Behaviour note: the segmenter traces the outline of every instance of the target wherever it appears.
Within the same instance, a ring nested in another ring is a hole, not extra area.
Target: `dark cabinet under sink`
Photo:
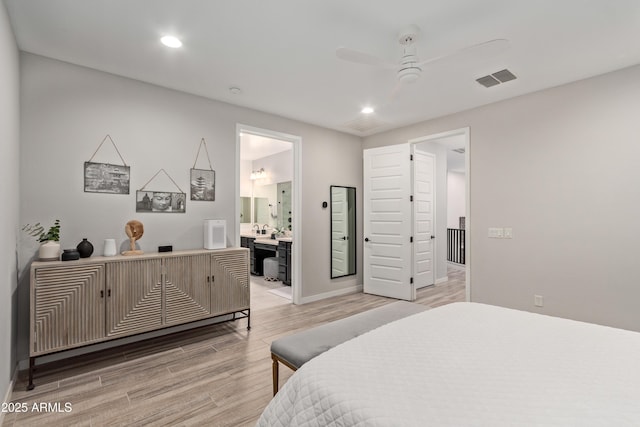
[[[241,236],[241,246],[244,247],[249,248],[250,270],[250,274],[263,277],[264,273],[263,263],[265,258],[276,257],[277,253],[277,246],[272,244],[263,243],[254,241],[257,239],[251,237]]]
[[[291,286],[291,252],[292,242],[284,241],[279,241],[278,248],[279,270],[279,274],[278,278],[286,285]]]
[[[278,241],[278,245],[256,242],[254,237],[241,236],[241,246],[249,248],[250,274],[257,276],[263,276],[264,272],[263,265],[264,259],[270,257],[278,257],[279,267],[278,276],[278,280],[282,281],[285,285],[291,286],[292,270],[291,252],[292,248],[292,242],[286,241]]]

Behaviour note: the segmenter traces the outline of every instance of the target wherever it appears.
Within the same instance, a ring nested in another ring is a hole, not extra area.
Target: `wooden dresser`
[[[246,317],[250,324],[249,250],[244,248],[229,248],[214,250],[197,250],[147,254],[131,256],[94,257],[73,261],[33,262],[31,266],[30,295],[30,354],[29,389],[33,388],[33,372],[36,357],[52,353],[223,315],[232,315],[231,320]]]

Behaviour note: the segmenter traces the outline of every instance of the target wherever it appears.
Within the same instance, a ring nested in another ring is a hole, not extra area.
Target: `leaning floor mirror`
[[[337,186],[330,186],[331,243],[331,279],[356,274],[356,189],[353,187]]]

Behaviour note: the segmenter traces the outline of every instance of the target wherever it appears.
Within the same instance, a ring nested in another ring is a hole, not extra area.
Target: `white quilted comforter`
[[[591,426],[640,426],[640,333],[475,303],[454,303],[395,321],[338,346],[309,361],[291,377],[262,413],[258,426]]]

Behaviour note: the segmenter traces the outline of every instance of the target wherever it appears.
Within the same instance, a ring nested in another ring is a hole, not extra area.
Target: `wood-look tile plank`
[[[64,414],[48,413],[4,414],[2,427],[42,425],[49,427],[79,425],[91,427],[113,425],[166,426],[253,426],[272,396],[270,345],[274,339],[390,303],[396,300],[362,293],[341,296],[298,306],[268,292],[276,285],[252,277],[252,330],[246,331],[247,319],[211,325],[56,362],[39,367],[35,380],[36,388],[26,392],[26,372],[22,372],[14,388],[11,398],[13,402],[72,402],[73,412]],[[464,271],[450,270],[449,281],[418,290],[416,302],[432,307],[465,299]],[[280,370],[280,386],[294,373],[283,366]]]
[[[92,426],[104,426],[108,425],[117,426],[174,426],[180,423],[175,421],[182,417],[208,410],[216,405],[207,394],[182,394],[180,395],[173,395],[164,399],[152,402],[154,404],[146,404],[144,401],[137,404],[133,404],[115,414],[109,414],[97,413],[92,416],[91,420]]]

